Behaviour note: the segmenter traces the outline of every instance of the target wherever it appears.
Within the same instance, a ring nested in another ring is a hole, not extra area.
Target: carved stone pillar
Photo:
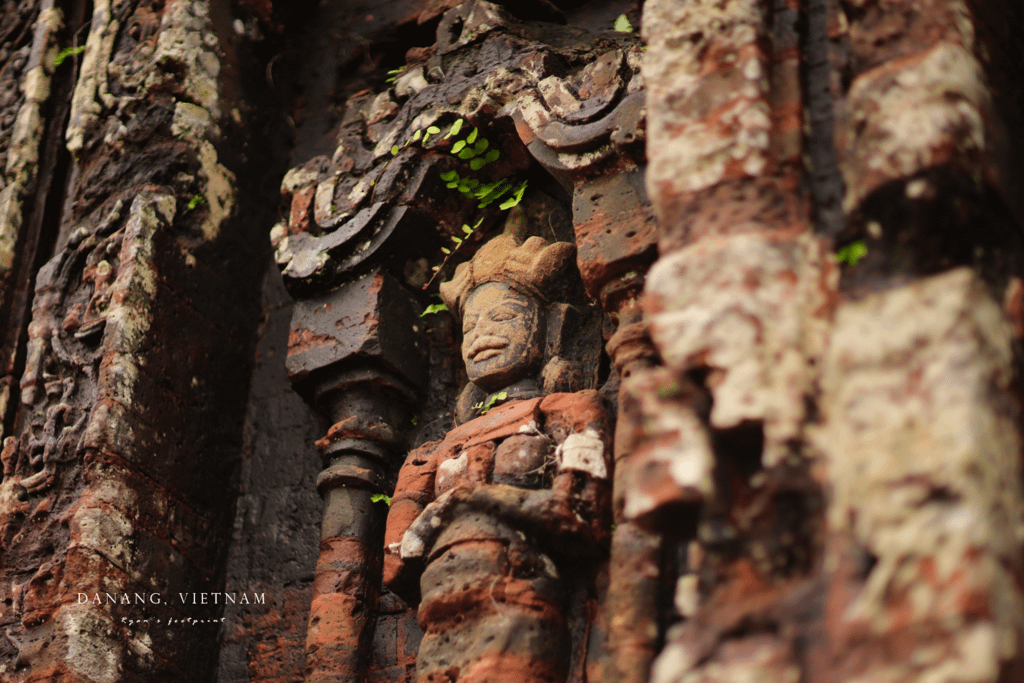
[[[320,555],[317,565],[307,641],[307,681],[362,681],[372,638],[373,615],[379,596],[384,522],[387,506],[372,499],[390,494],[406,449],[406,437],[416,398],[426,385],[425,352],[419,333],[418,303],[389,275],[379,269],[317,296],[301,299],[295,305],[288,350],[287,369],[296,389],[333,424],[317,445],[324,466],[316,484],[324,500]]]

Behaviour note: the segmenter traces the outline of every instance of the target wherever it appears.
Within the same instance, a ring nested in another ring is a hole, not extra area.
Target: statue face
[[[488,392],[494,392],[538,372],[543,359],[544,321],[539,304],[531,298],[510,289],[505,283],[489,282],[478,287],[470,293],[464,306],[462,354],[470,381]]]

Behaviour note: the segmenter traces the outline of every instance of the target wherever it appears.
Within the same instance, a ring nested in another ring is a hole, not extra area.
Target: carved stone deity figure
[[[560,336],[552,327],[565,324],[565,305],[550,301],[574,261],[575,246],[532,237],[521,244],[505,234],[489,242],[441,288],[442,298],[463,324],[462,354],[471,384],[460,398],[458,412],[470,418],[475,404],[478,416],[462,422],[441,441],[428,443],[410,453],[401,471],[387,522],[384,582],[411,605],[419,604],[418,618],[424,633],[417,660],[418,682],[532,683],[565,681],[570,665],[581,666],[587,643],[571,648],[570,628],[565,617],[569,591],[588,582],[597,560],[606,556],[610,525],[610,419],[596,390],[544,394],[546,389],[573,383],[572,362],[557,355],[551,340]]]

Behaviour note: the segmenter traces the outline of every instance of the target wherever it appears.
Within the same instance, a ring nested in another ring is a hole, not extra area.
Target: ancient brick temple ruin
[[[0,16],[0,681],[13,683],[246,682],[261,683],[1019,683],[1024,680],[1024,88],[1024,7],[1010,0],[320,0],[9,0]]]

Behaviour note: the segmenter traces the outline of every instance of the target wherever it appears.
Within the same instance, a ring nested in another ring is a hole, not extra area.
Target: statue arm
[[[385,585],[412,606],[419,601],[419,567],[410,567],[403,557],[401,551],[402,542],[407,530],[421,515],[424,510],[434,499],[435,478],[437,464],[433,454],[439,442],[430,442],[411,452],[400,471],[395,491],[391,501],[385,533],[385,545],[383,579]]]

